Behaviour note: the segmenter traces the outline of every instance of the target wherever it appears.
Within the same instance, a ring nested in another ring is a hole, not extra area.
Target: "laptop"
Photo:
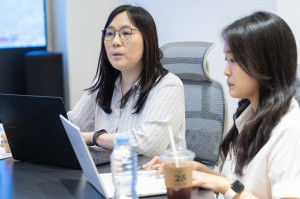
[[[104,197],[108,199],[114,197],[114,186],[112,180],[112,174],[110,173],[103,174],[99,174],[95,166],[92,161],[92,158],[89,152],[84,140],[82,136],[79,128],[67,120],[64,116],[60,115],[61,120],[64,126],[68,136],[75,151],[77,157],[81,165],[83,171],[87,179],[98,192]],[[136,189],[138,197],[158,195],[166,194],[167,190],[166,189],[164,177],[162,175],[159,179],[155,179],[156,170],[152,171],[138,171],[137,182]]]
[[[62,98],[56,97],[26,96],[18,95],[0,94],[0,119],[3,125],[11,150],[13,158],[17,160],[35,163],[81,169],[80,165],[67,135],[58,115],[62,115],[67,118],[67,117]],[[94,159],[95,164],[99,165],[109,163],[109,159],[111,152],[107,151],[99,151],[99,149],[90,147],[90,152]]]

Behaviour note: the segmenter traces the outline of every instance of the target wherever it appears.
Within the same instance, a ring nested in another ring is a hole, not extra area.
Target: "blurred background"
[[[146,9],[153,17],[157,26],[160,46],[170,42],[185,41],[202,41],[215,43],[216,47],[210,52],[208,59],[210,66],[210,74],[212,78],[222,81],[227,90],[229,111],[229,126],[233,124],[232,116],[236,109],[238,100],[230,97],[227,86],[227,79],[223,73],[225,66],[222,41],[220,35],[222,28],[240,18],[259,10],[268,11],[279,15],[287,22],[296,37],[298,49],[300,48],[300,0],[205,0],[137,0],[133,1],[127,0],[0,0],[0,93],[19,94],[28,94],[39,92],[44,95],[47,90],[50,96],[59,96],[64,98],[66,109],[70,111],[84,93],[84,89],[89,87],[95,75],[101,44],[101,32],[111,11],[116,7],[122,4],[138,5]]]

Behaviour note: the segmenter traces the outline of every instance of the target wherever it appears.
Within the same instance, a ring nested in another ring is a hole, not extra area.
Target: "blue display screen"
[[[17,48],[40,47],[44,47],[47,45],[46,32],[46,28],[45,9],[44,0],[0,0],[0,49],[11,48]]]

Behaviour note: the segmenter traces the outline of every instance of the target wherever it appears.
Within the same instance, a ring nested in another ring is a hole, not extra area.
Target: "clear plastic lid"
[[[125,135],[121,135],[123,136],[120,136],[116,138],[117,142],[118,145],[123,144],[128,144],[129,142],[129,136]]]
[[[178,150],[174,153],[172,149],[168,149],[160,155],[160,157],[164,162],[175,161],[176,158],[179,161],[193,161],[195,157],[195,153],[191,151],[186,149],[187,150]]]

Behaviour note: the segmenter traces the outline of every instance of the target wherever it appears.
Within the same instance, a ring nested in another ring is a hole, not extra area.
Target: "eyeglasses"
[[[104,40],[109,41],[110,41],[115,37],[115,33],[116,31],[120,32],[119,33],[120,38],[124,41],[130,39],[132,35],[132,30],[134,30],[138,31],[140,30],[129,28],[130,27],[125,27],[119,30],[120,31],[116,30],[114,30],[110,28],[105,28],[107,29],[102,30],[102,35],[104,39]]]

